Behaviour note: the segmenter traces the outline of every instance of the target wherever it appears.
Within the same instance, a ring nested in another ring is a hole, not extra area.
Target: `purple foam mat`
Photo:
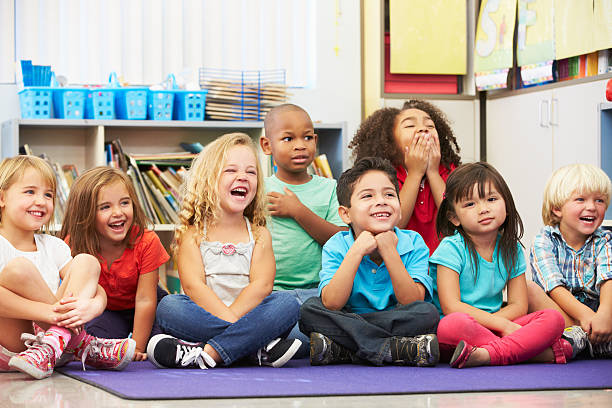
[[[133,362],[124,370],[119,372],[90,369],[84,372],[77,361],[56,370],[66,375],[95,386],[122,398],[139,400],[267,397],[397,394],[497,391],[553,390],[564,389],[599,389],[612,388],[612,360],[578,360],[565,365],[543,364],[528,364],[500,367],[480,367],[464,369],[453,369],[442,363],[434,368],[400,367],[396,366],[377,367],[354,365],[339,365],[311,367],[306,359],[291,361],[282,368],[260,367],[244,367],[216,368],[207,370],[191,369],[158,369],[149,362]]]

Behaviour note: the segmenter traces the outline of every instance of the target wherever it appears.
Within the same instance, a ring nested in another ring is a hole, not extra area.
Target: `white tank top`
[[[206,283],[226,306],[230,306],[242,291],[250,282],[249,276],[252,253],[254,248],[254,241],[249,221],[245,216],[249,237],[249,243],[228,243],[201,241],[200,250],[205,270],[206,279]],[[206,226],[203,233],[206,234]]]

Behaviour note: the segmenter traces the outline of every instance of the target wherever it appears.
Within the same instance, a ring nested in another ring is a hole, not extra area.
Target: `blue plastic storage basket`
[[[175,90],[176,94],[174,112],[175,119],[190,121],[200,121],[204,120],[206,96],[208,91],[206,90],[195,91],[181,90]]]
[[[112,89],[115,95],[115,107],[117,118],[121,119],[138,120],[144,120],[147,116],[147,88],[139,88],[123,87],[121,88]]]
[[[84,119],[85,99],[88,91],[83,88],[53,88],[53,98],[54,118],[72,119]]]
[[[115,119],[115,99],[114,90],[110,89],[95,89],[88,92],[85,108],[85,119],[91,119],[108,120]]]
[[[153,120],[173,120],[173,115],[175,92],[171,90],[149,90],[148,93],[147,101],[148,119]]]
[[[51,88],[45,87],[34,87],[30,88],[26,88],[19,92],[20,105],[21,111],[21,117],[25,119],[48,119],[52,117],[52,92]]]

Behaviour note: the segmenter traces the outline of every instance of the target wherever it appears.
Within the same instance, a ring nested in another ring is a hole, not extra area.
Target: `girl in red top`
[[[72,254],[87,253],[97,257],[101,267],[99,283],[107,293],[107,308],[101,315],[87,324],[87,331],[97,337],[106,338],[126,337],[131,333],[136,345],[135,361],[146,360],[146,348],[149,337],[162,332],[154,323],[157,303],[167,293],[158,287],[158,268],[168,260],[169,256],[155,233],[146,229],[148,221],[139,203],[133,186],[127,175],[120,170],[108,167],[96,167],[79,176],[71,188],[60,237],[71,246]]]
[[[401,110],[396,108],[382,108],[370,115],[361,125],[349,147],[354,150],[355,162],[366,156],[375,156],[389,159],[395,166],[400,187],[401,217],[399,227],[417,231],[424,239],[431,253],[436,249],[439,243],[435,228],[436,215],[444,193],[446,180],[451,172],[460,164],[459,147],[445,115],[435,106],[422,100],[411,100],[405,102]]]

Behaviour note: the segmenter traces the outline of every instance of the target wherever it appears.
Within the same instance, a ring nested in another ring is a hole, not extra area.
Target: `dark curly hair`
[[[401,110],[396,108],[383,108],[376,111],[363,121],[348,147],[353,150],[353,156],[356,162],[364,157],[373,156],[389,159],[396,166],[403,166],[403,154],[395,143],[394,132],[396,117],[401,111],[409,109],[418,109],[427,113],[433,121],[439,136],[441,155],[441,164],[449,170],[452,163],[456,166],[461,164],[459,153],[460,149],[453,132],[444,113],[434,105],[422,100],[410,100],[405,102]]]

